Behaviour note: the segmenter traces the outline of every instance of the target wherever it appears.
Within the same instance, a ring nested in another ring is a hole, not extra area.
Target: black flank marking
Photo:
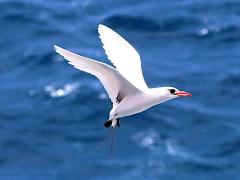
[[[112,120],[107,120],[104,124],[105,127],[108,128],[112,125]]]

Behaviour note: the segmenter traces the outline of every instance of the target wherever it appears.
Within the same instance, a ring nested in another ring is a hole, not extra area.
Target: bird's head
[[[174,98],[184,96],[192,96],[192,94],[184,91],[181,91],[174,87],[162,87],[161,89],[165,96],[169,96],[170,98]]]
[[[174,87],[161,87],[159,88],[155,88],[153,89],[154,94],[158,97],[163,101],[165,101],[173,99],[178,97],[187,96],[192,96],[192,94],[184,91],[181,91]]]

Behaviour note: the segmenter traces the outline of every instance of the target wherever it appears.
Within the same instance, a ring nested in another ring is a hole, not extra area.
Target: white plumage
[[[95,76],[100,80],[107,92],[110,98],[114,105],[117,103],[116,100],[118,94],[119,94],[120,90],[125,94],[131,94],[135,93],[139,90],[138,89],[126,80],[116,69],[111,66],[101,62],[93,60],[94,59],[87,58],[71,52],[58,46],[54,45],[55,50],[67,60],[70,62],[68,63],[72,65],[76,68],[80,70],[91,74]]]
[[[129,43],[118,34],[109,28],[103,25],[99,25],[98,31],[106,53],[109,59],[116,68],[101,62],[88,58],[79,55],[55,45],[54,46],[55,50],[67,60],[68,60],[71,65],[80,70],[91,74],[95,76],[100,80],[107,92],[113,104],[113,108],[110,112],[109,119],[105,124],[106,128],[110,126],[114,127],[117,123],[119,118],[137,113],[146,110],[152,106],[180,96],[190,96],[191,94],[186,92],[180,91],[172,87],[162,87],[149,89],[145,83],[141,67],[141,61],[138,53]]]
[[[115,32],[109,28],[103,25],[99,25],[98,30],[100,36],[99,36],[103,44],[103,47],[108,58],[120,73],[130,82],[139,89],[143,91],[147,91],[149,89],[148,88],[144,80],[143,73],[142,73],[140,56],[138,53],[128,42]]]

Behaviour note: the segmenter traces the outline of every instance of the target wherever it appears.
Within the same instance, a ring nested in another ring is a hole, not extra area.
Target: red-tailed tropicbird
[[[107,27],[100,24],[98,27],[99,36],[103,44],[103,47],[108,58],[115,67],[109,65],[86,57],[81,56],[58,46],[54,45],[55,50],[67,60],[69,64],[80,70],[91,74],[95,76],[100,80],[108,94],[113,104],[113,106],[110,112],[109,119],[104,124],[105,127],[115,127],[120,125],[119,118],[135,114],[143,111],[153,106],[175,98],[181,96],[191,96],[191,94],[187,92],[181,91],[173,87],[167,87],[149,88],[146,84],[142,73],[140,56],[136,50],[127,41],[114,31]]]

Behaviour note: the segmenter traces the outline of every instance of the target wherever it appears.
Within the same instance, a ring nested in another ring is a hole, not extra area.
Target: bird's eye
[[[175,89],[171,89],[169,90],[171,94],[173,94],[177,91]]]

